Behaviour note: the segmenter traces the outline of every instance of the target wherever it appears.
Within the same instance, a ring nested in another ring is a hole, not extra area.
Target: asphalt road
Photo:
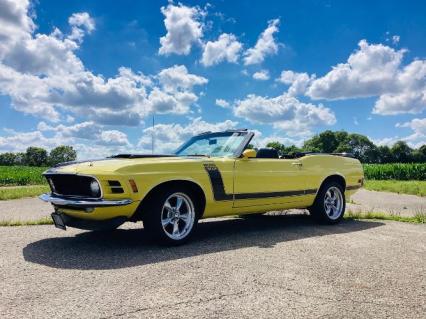
[[[362,221],[347,221],[335,226],[317,226],[306,216],[263,216],[249,219],[228,219],[203,221],[193,241],[185,246],[170,248],[160,247],[150,242],[143,230],[130,225],[109,234],[102,234],[75,230],[61,231],[50,226],[0,227],[0,318],[257,318],[424,318],[426,311],[426,226],[394,222]]]

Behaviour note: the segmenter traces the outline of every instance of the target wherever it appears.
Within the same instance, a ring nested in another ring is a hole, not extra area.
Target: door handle
[[[302,163],[300,162],[293,162],[290,164],[297,166],[302,166]]]

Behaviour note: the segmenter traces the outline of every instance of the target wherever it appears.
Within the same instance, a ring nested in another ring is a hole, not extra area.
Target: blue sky
[[[61,144],[73,145],[78,151],[80,158],[103,156],[118,152],[150,152],[152,114],[155,114],[156,151],[162,152],[170,151],[190,136],[204,131],[231,128],[249,128],[257,131],[259,146],[271,140],[300,145],[311,136],[326,129],[343,130],[365,134],[379,144],[391,144],[400,138],[416,148],[426,142],[426,4],[421,1],[405,2],[371,1],[192,1],[178,2],[156,1],[41,1],[36,2],[0,0],[3,13],[0,17],[0,92],[0,151],[20,151],[31,145],[38,145],[49,149]]]

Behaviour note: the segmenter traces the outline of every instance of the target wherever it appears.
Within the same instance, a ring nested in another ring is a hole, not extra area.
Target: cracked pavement
[[[201,222],[197,233],[189,244],[172,248],[160,247],[149,241],[140,224],[126,224],[117,231],[106,234],[69,229],[66,233],[51,226],[0,227],[0,318],[243,318],[365,318],[422,318],[426,312],[426,226],[395,222],[371,221],[346,221],[334,226],[318,226],[306,216],[253,216],[247,219],[235,218],[205,220]]]

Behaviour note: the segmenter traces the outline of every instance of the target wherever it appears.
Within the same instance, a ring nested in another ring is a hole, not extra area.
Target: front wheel
[[[313,206],[309,210],[311,215],[317,220],[323,223],[331,224],[335,224],[341,221],[344,215],[346,204],[343,188],[339,183],[333,182],[329,182],[322,186],[318,193]]]
[[[197,208],[189,192],[185,190],[170,189],[161,192],[152,198],[148,206],[149,210],[146,215],[143,221],[144,227],[159,243],[169,245],[177,245],[185,243],[192,235],[198,222],[197,213]]]

